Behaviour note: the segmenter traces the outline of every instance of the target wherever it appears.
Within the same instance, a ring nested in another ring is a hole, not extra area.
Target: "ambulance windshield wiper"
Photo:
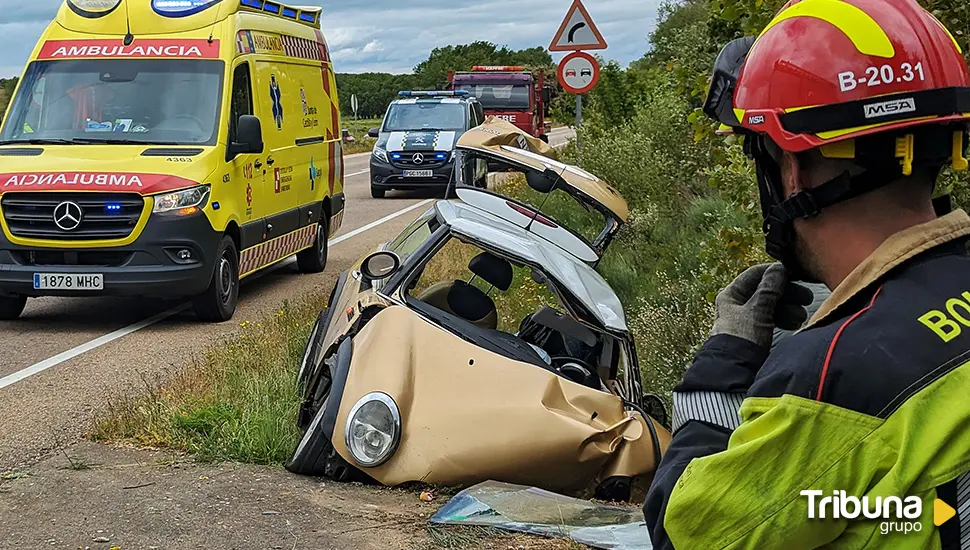
[[[80,144],[132,145],[159,146],[168,146],[183,145],[177,142],[146,141],[142,140],[120,139],[94,138],[75,138],[69,143]]]
[[[8,140],[0,141],[0,145],[17,145],[21,144],[38,145],[67,145],[76,144],[77,142],[73,140],[63,139],[19,139],[15,140]]]

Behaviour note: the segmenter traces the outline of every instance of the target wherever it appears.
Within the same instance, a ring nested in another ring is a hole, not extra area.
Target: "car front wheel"
[[[376,199],[383,198],[385,197],[386,191],[383,189],[377,188],[372,185],[371,188],[371,196]]]

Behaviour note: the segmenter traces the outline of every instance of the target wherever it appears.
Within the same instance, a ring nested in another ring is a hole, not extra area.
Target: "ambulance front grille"
[[[4,220],[11,234],[20,238],[77,241],[84,240],[115,240],[127,238],[136,226],[145,206],[145,201],[140,195],[128,193],[39,192],[7,192],[0,200]],[[64,229],[73,225],[71,218],[64,218],[65,211],[64,203],[74,203],[80,208],[81,216],[75,228]],[[61,218],[61,227],[55,221],[55,209]]]

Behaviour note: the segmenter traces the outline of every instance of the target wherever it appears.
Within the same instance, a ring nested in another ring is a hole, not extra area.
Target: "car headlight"
[[[381,148],[375,146],[373,150],[373,157],[383,162],[387,163],[389,162],[386,149]]]
[[[385,462],[397,448],[401,434],[401,419],[399,409],[391,397],[381,392],[374,392],[363,397],[353,407],[348,417],[345,429],[345,443],[352,457],[361,467],[376,467]]]
[[[201,185],[199,186],[174,192],[157,195],[154,198],[154,213],[165,213],[176,212],[182,215],[192,214],[199,211],[205,204],[209,196],[210,190],[210,185]]]

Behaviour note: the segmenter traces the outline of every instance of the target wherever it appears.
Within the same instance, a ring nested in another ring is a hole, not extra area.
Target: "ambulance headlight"
[[[373,151],[373,156],[378,160],[385,163],[389,162],[386,150],[382,148],[374,146]]]
[[[208,199],[210,192],[210,185],[201,185],[196,187],[154,196],[154,207],[153,212],[157,214],[169,213],[183,215],[194,214],[204,207]]]
[[[397,448],[401,434],[401,419],[399,409],[391,397],[381,392],[374,392],[363,397],[352,408],[345,427],[345,441],[347,448],[355,462],[362,467],[376,467],[387,461]]]

